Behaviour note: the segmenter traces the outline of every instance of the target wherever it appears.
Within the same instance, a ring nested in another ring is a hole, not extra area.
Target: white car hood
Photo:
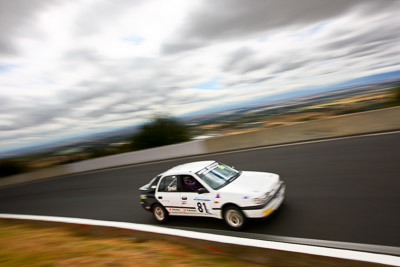
[[[219,190],[221,192],[238,193],[251,195],[258,196],[261,194],[268,192],[275,188],[279,182],[279,175],[265,172],[261,172],[243,171],[240,176],[230,183]]]

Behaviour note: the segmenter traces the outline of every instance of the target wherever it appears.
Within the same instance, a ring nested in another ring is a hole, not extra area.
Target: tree
[[[137,134],[132,137],[132,143],[134,149],[143,149],[161,146],[173,144],[188,141],[190,140],[188,127],[173,118],[163,117],[157,117],[152,120],[154,121],[144,125]]]
[[[19,161],[12,159],[5,159],[0,161],[0,177],[4,177],[22,173],[28,171],[28,169],[26,166],[26,165]]]
[[[400,86],[399,86],[395,88],[395,92],[394,101],[393,100],[394,104],[395,105],[400,105]]]

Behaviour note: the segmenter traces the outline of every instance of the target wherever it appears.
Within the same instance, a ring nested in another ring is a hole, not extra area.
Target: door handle
[[[159,195],[158,199],[162,199],[164,197],[160,196]]]
[[[182,200],[187,200],[187,197],[182,197]]]

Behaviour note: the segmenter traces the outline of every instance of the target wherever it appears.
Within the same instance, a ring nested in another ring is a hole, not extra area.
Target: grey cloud
[[[173,92],[180,89],[180,87],[167,85],[177,81],[171,73],[171,63],[161,59],[144,57],[130,58],[122,60],[110,60],[88,49],[75,49],[67,52],[62,58],[64,59],[64,68],[68,69],[75,65],[86,64],[96,64],[97,74],[95,77],[88,77],[87,80],[80,82],[73,86],[58,93],[57,98],[62,99],[64,106],[72,111],[69,117],[77,116],[78,112],[81,118],[93,119],[94,118],[101,118],[109,114],[121,114],[123,119],[129,114],[151,112],[149,105],[165,106],[165,101],[168,101],[168,93]],[[91,105],[96,102],[96,98],[103,98],[108,95],[109,103],[95,106],[89,111],[78,111],[80,107]],[[152,101],[153,95],[161,96],[163,100]],[[117,108],[119,105],[132,105],[122,109]],[[101,78],[109,78],[106,83]],[[150,102],[148,105],[142,103]]]
[[[60,57],[62,61],[62,68],[68,71],[72,68],[79,67],[87,64],[88,66],[95,67],[98,72],[102,74],[102,78],[105,75],[111,77],[123,77],[131,71],[134,72],[146,70],[156,67],[157,63],[154,59],[150,58],[140,57],[131,59],[117,60],[110,59],[94,50],[87,48],[80,48],[78,49],[73,49],[66,52]],[[86,81],[81,83],[77,86],[93,88],[101,86],[102,83],[95,81],[98,79],[89,79]]]
[[[87,49],[78,49],[69,51],[61,57],[64,59],[64,68],[68,69],[75,65],[87,64],[95,66],[99,73],[110,77],[129,78],[129,76],[133,77],[137,77],[141,75],[145,72],[153,73],[162,69],[168,69],[168,65],[164,64],[161,60],[153,58],[142,57],[113,60],[106,57],[94,51]],[[90,83],[94,84],[91,79]]]
[[[105,27],[113,24],[114,20],[121,16],[125,12],[129,10],[129,7],[134,7],[146,2],[147,1],[141,0],[115,0],[111,1],[95,1],[89,6],[80,13],[75,23],[75,33],[79,36],[86,36],[102,31]]]
[[[113,88],[119,88],[122,93],[121,88],[123,88],[123,82],[105,84],[98,82],[94,82],[89,80],[77,86],[77,88],[67,89],[55,96],[60,101],[56,104],[47,104],[42,101],[42,99],[33,99],[29,102],[33,103],[28,106],[13,105],[0,110],[0,111],[15,115],[15,118],[11,124],[0,126],[0,130],[5,131],[10,131],[35,126],[41,125],[52,122],[58,118],[81,119],[98,117],[110,113],[113,105],[99,106],[98,110],[90,112],[87,114],[76,113],[75,110],[80,107],[84,107],[90,103],[88,101],[103,97],[117,91]],[[117,97],[113,104],[123,103],[127,103],[130,96],[128,94],[134,93],[129,91],[124,95]]]
[[[124,114],[138,112],[149,111],[148,105],[163,105],[162,101],[155,102],[151,100],[152,96],[157,95],[163,97],[164,102],[167,98],[167,94],[160,93],[165,90],[172,91],[179,89],[178,87],[155,87],[150,80],[146,85],[136,84],[128,79],[122,79],[117,75],[119,78],[112,82],[103,83],[101,82],[89,80],[78,84],[75,88],[68,90],[64,90],[57,96],[63,99],[64,105],[69,107],[70,110],[81,106],[90,105],[90,101],[107,96],[111,102],[97,107],[95,109],[80,115],[89,118],[98,118],[110,114]],[[132,108],[128,108],[123,110],[118,109],[118,105],[132,105]],[[110,75],[107,68],[103,69],[104,75]],[[150,100],[150,104],[142,104],[141,101],[146,103]]]
[[[293,70],[299,68],[308,63],[314,60],[315,56],[313,55],[298,55],[298,53],[295,49],[292,51],[287,51],[285,55],[279,56],[270,56],[266,57],[257,55],[254,51],[248,56],[241,57],[239,61],[236,55],[231,56],[224,65],[223,70],[228,71],[235,72],[243,75],[253,71],[265,69],[269,69],[271,73],[276,73]],[[234,64],[230,64],[230,62],[234,62]]]
[[[92,118],[97,118],[105,116],[103,115],[114,114],[126,114],[133,113],[141,111],[149,111],[148,105],[141,104],[136,102],[136,101],[124,98],[121,100],[119,100],[111,104],[104,106],[98,108],[98,109],[91,111],[85,115]],[[117,109],[118,105],[122,105],[120,104],[130,104],[132,107],[128,109],[122,110],[122,111]]]
[[[25,36],[30,36],[34,30],[31,26],[37,19],[36,15],[45,7],[55,5],[63,1],[61,0],[54,1],[38,0],[31,0],[27,1],[23,0],[2,0],[0,3],[0,55],[14,54],[18,52],[14,42],[16,37]],[[25,27],[30,27],[29,29],[25,29]]]
[[[53,121],[56,118],[64,115],[68,113],[68,110],[62,107],[55,105],[48,105],[42,104],[37,106],[27,107],[22,108],[15,106],[9,109],[9,113],[15,115],[15,119],[13,120],[11,125],[6,125],[0,126],[0,131],[10,131],[39,125]]]
[[[274,63],[269,60],[261,58],[257,58],[257,59],[252,58],[247,60],[243,59],[241,60],[240,64],[225,64],[224,69],[226,71],[236,73],[242,75],[244,75],[250,72],[258,70],[267,68],[270,65]]]
[[[311,60],[298,61],[292,60],[294,61],[286,62],[285,62],[281,64],[276,68],[275,68],[273,72],[277,74],[277,73],[294,70],[302,67],[311,62]]]
[[[274,78],[273,76],[266,76],[266,77],[251,79],[240,80],[240,81],[229,82],[225,84],[228,87],[233,87],[245,85],[260,83],[270,80]]]
[[[192,97],[176,97],[172,99],[167,92],[161,95],[161,99],[158,97],[152,100],[152,94],[148,94],[148,89],[143,91],[144,92],[139,92],[140,96],[137,96],[137,94],[128,94],[117,99],[112,103],[98,108],[98,109],[88,112],[85,116],[96,118],[102,117],[109,114],[121,114],[121,120],[126,120],[126,116],[130,114],[136,114],[140,113],[148,114],[153,112],[152,106],[165,106],[169,104],[169,100],[173,100],[173,103],[180,105],[186,104],[195,103],[201,99],[201,97],[195,99]],[[118,106],[123,104],[124,105],[129,105],[132,107],[122,110],[118,109]],[[173,90],[177,90],[180,88],[174,87]],[[147,99],[144,101],[138,101],[141,99]],[[166,90],[172,88],[163,88]],[[118,121],[113,119],[112,121]]]
[[[12,140],[22,140],[25,138],[31,138],[35,136],[39,136],[40,136],[40,138],[46,137],[53,138],[55,134],[56,135],[57,135],[61,132],[65,132],[71,129],[71,125],[66,125],[64,122],[61,126],[61,124],[56,123],[59,127],[56,129],[50,129],[44,128],[40,131],[40,135],[36,132],[37,133],[32,133],[31,131],[17,132],[13,132],[12,136]],[[5,136],[0,136],[0,140],[5,141],[10,141],[10,138]],[[48,141],[52,139],[49,139],[45,141]]]
[[[262,58],[258,57],[257,52],[252,49],[248,47],[242,47],[227,56],[227,61],[226,59],[221,68],[225,71],[230,72],[234,72],[242,74],[245,74],[249,72],[265,68],[268,64],[268,62]]]
[[[76,108],[84,107],[89,104],[88,101],[108,95],[113,91],[106,87],[102,87],[102,91],[97,90],[85,91],[78,94],[66,91],[58,97],[62,99],[63,102],[51,105],[47,104],[43,104],[40,99],[32,100],[32,103],[36,103],[35,105],[27,106],[12,106],[7,109],[7,113],[15,115],[15,119],[13,119],[11,124],[4,125],[0,126],[0,131],[9,131],[42,125],[56,121],[57,119],[64,118],[75,120],[82,120],[102,117],[108,114],[123,114],[146,110],[146,106],[133,106],[131,110],[122,111],[118,111],[114,108],[119,104],[127,104],[132,103],[132,106],[136,102],[135,99],[130,98],[129,92],[125,95],[121,95],[114,100],[111,104],[101,105],[94,110],[86,113],[84,112],[76,112]]]
[[[377,49],[383,45],[379,43],[373,43],[371,44],[364,44],[357,46],[356,46],[353,47],[349,50],[348,55],[355,55],[359,54],[370,53],[370,52],[375,53]]]
[[[230,55],[228,59],[224,64],[224,66],[222,67],[224,70],[228,70],[234,68],[238,65],[238,63],[248,60],[255,54],[255,51],[253,49],[246,47],[241,47],[241,48],[235,51]]]
[[[94,79],[89,79],[79,83],[74,87],[62,90],[57,95],[58,98],[63,100],[66,105],[71,105],[78,106],[86,102],[109,95],[113,93],[122,93],[126,94],[129,93],[133,94],[135,91],[135,86],[130,84],[128,80],[123,80],[117,79],[116,81],[108,82],[95,81]],[[108,75],[103,73],[100,75]]]
[[[181,42],[177,42],[167,43],[163,45],[161,49],[163,54],[173,54],[178,53],[183,51],[187,51],[201,47],[204,43],[204,41],[199,39],[197,40],[190,40],[189,38],[185,38],[185,40]]]
[[[391,58],[398,57],[399,59],[400,53],[400,49],[398,48],[396,49],[394,49],[386,51],[382,51],[382,56],[383,56],[389,59]]]
[[[245,74],[254,71],[266,68],[268,65],[269,64],[265,61],[262,61],[258,60],[259,61],[252,62],[246,66],[246,67],[242,69],[241,74]]]
[[[86,81],[77,86],[79,87],[78,88],[66,89],[58,93],[58,98],[63,99],[64,103],[69,104],[76,104],[80,103],[96,98],[105,94],[107,94],[110,92],[110,88],[101,84],[101,83],[89,81]]]
[[[17,53],[17,49],[14,46],[11,40],[7,38],[0,37],[0,55],[6,55],[15,54]]]
[[[100,108],[102,109],[93,110],[95,111],[91,111],[88,113],[84,115],[91,118],[100,118],[106,114],[109,114],[110,112],[110,110],[105,108]]]
[[[12,99],[6,96],[4,96],[0,95],[0,111],[2,111],[6,112],[11,106],[12,108]]]
[[[162,51],[167,54],[174,53],[206,45],[214,41],[234,38],[239,39],[245,36],[285,27],[298,27],[310,23],[329,20],[337,16],[355,9],[361,12],[370,13],[389,8],[391,3],[395,3],[395,0],[387,0],[383,5],[381,1],[367,0],[311,0],[303,1],[281,0],[277,1],[271,0],[254,0],[250,2],[239,0],[221,0],[219,1],[207,1],[203,7],[195,10],[187,16],[186,26],[180,29],[173,38],[163,46]],[[185,43],[192,44],[185,48]]]
[[[269,80],[273,78],[273,76],[268,76],[270,77],[267,77],[256,79],[251,80],[249,83],[258,83],[263,82]]]
[[[371,26],[365,27],[360,30],[346,33],[343,36],[332,33],[326,38],[331,42],[326,42],[320,45],[316,48],[321,52],[326,53],[331,59],[344,58],[360,58],[368,56],[378,56],[383,54],[381,53],[391,52],[395,51],[400,41],[400,28],[396,21],[389,22],[387,19],[384,24],[378,22]]]
[[[340,40],[338,40],[325,44],[324,48],[328,50],[336,49],[346,47],[349,45],[359,44],[364,46],[369,45],[378,45],[384,43],[391,42],[399,39],[400,33],[400,26],[396,25],[387,25],[383,28],[379,27],[365,29],[361,32],[355,32],[349,36],[344,38],[336,37]]]
[[[396,49],[400,40],[400,28],[395,20],[390,21],[391,13],[387,12],[385,20],[379,20],[371,26],[371,24],[361,29],[353,27],[349,25],[348,29],[339,29],[334,31],[330,31],[329,35],[321,35],[320,39],[314,40],[312,50],[299,51],[296,46],[278,56],[261,56],[256,53],[248,57],[243,57],[241,61],[234,61],[235,57],[232,53],[225,62],[237,62],[231,65],[227,63],[224,66],[224,70],[240,74],[246,74],[251,71],[264,69],[270,74],[276,74],[282,72],[298,69],[310,64],[340,58],[346,60],[374,56],[380,54],[384,51],[392,51]]]
[[[38,104],[27,107],[22,107],[14,106],[6,111],[15,115],[15,119],[12,120],[12,124],[4,125],[0,126],[0,131],[9,131],[46,124],[61,118],[65,118],[75,120],[82,120],[102,117],[108,114],[121,114],[145,110],[145,106],[134,107],[130,110],[120,112],[115,110],[114,107],[119,104],[127,104],[135,101],[123,95],[115,98],[115,100],[111,104],[101,105],[94,110],[86,113],[76,112],[76,109],[88,105],[88,101],[101,97],[110,92],[109,88],[101,93],[98,91],[93,91],[82,93],[78,95],[70,94],[75,96],[67,98],[64,95],[62,103],[57,103],[57,105],[41,104],[41,99],[32,101]]]
[[[73,50],[68,51],[62,56],[62,60],[72,63],[80,64],[83,63],[96,63],[102,60],[101,55],[100,55],[96,52],[90,49],[75,49]]]
[[[380,69],[389,67],[400,66],[400,61],[393,63],[387,63],[375,65],[372,66],[368,69],[373,70]]]
[[[205,92],[197,95],[179,94],[183,90],[193,85],[192,81],[198,79],[201,73],[193,75],[191,68],[178,74],[176,69],[181,69],[180,62],[172,62],[168,57],[113,60],[90,49],[77,48],[71,50],[61,57],[65,69],[86,64],[95,64],[96,74],[66,89],[55,97],[61,102],[56,105],[41,105],[39,100],[36,107],[8,109],[4,112],[15,113],[18,117],[13,123],[3,127],[0,130],[13,130],[25,127],[45,125],[47,123],[57,123],[57,119],[72,119],[71,126],[78,125],[80,120],[88,121],[88,127],[99,121],[122,121],[151,113],[156,106],[166,110],[171,107],[187,107],[195,103],[200,105],[210,100],[210,95]],[[176,40],[165,45],[164,52],[175,53],[192,49],[214,41],[244,37],[270,29],[270,30],[326,20],[356,8],[378,6],[390,6],[391,1],[386,5],[377,2],[363,1],[301,1],[256,1],[251,3],[242,1],[217,1],[209,2],[211,9],[207,11],[201,9],[196,11],[188,22],[188,27],[179,32]],[[220,56],[220,68],[227,73],[226,77],[235,77],[225,82],[227,86],[243,86],[256,83],[261,83],[274,78],[276,73],[298,69],[300,74],[302,67],[315,62],[321,62],[341,56],[347,59],[374,53],[383,48],[395,56],[393,49],[400,33],[396,22],[382,29],[378,22],[375,27],[365,28],[361,31],[341,29],[322,40],[318,39],[308,47],[297,48],[295,44],[278,55],[265,54],[265,50],[255,50],[247,46],[243,46],[229,54]],[[106,12],[108,4],[101,2],[102,10],[96,9],[92,12],[81,14],[81,20],[76,23],[82,27],[78,35],[100,30],[102,24],[96,24]],[[106,96],[111,100],[104,104],[89,105],[97,101],[92,101]],[[318,74],[332,73],[332,70],[322,68]],[[111,23],[112,15],[104,19],[104,23]],[[384,62],[385,54],[379,54],[379,62]],[[385,67],[389,64],[378,63],[376,67]],[[4,109],[1,103],[9,101],[0,99],[0,110]],[[127,105],[123,109],[119,109],[118,105]],[[373,12],[366,9],[362,12]],[[334,5],[340,7],[330,8]]]

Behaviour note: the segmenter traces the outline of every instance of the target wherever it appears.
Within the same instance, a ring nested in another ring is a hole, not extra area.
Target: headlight
[[[252,200],[255,204],[260,205],[262,205],[266,203],[271,200],[271,199],[277,192],[277,191],[280,187],[283,182],[281,181],[280,180],[277,184],[277,186],[270,191],[261,196],[257,198],[253,198]],[[279,179],[279,176],[278,177]]]
[[[260,205],[264,204],[270,200],[272,195],[270,193],[266,193],[266,194],[258,198],[253,198],[252,201],[256,204]]]
[[[147,196],[143,194],[139,196],[141,197],[140,198],[143,200],[147,199]]]

